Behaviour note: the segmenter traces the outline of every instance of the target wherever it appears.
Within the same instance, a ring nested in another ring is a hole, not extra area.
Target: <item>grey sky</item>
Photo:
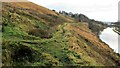
[[[84,14],[90,18],[93,19],[101,21],[118,21],[118,4],[119,0],[28,0],[33,2],[35,3],[43,6],[48,8],[52,10],[53,9],[58,11],[61,10],[68,11],[66,12],[80,13]]]

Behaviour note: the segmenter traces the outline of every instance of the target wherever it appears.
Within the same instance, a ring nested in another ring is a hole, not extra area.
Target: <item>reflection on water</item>
[[[110,46],[113,50],[114,48],[114,51],[118,53],[118,34],[113,31],[113,28],[107,27],[109,28],[104,29],[102,33],[101,31],[100,38],[100,39]]]

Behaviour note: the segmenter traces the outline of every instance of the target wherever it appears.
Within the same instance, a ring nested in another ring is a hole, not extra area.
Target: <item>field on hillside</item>
[[[93,31],[89,28],[89,24],[87,23],[81,22],[77,22],[74,18],[67,16],[65,16],[54,11],[52,11],[48,9],[41,6],[36,5],[30,2],[26,3],[22,2],[20,3],[3,3],[2,13],[3,11],[2,18],[2,60],[3,66],[111,66],[120,65],[120,56],[113,51],[108,45],[101,41]]]

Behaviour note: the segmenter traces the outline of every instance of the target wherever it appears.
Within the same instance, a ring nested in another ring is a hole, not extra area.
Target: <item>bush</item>
[[[32,35],[43,38],[51,38],[52,36],[50,33],[44,30],[40,29],[34,29],[32,30],[31,30],[27,33],[31,35]]]

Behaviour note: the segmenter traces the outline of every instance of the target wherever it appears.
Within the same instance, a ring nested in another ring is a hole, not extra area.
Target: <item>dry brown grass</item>
[[[35,4],[31,2],[12,2],[9,4],[12,4],[12,6],[16,7],[20,7],[24,8],[22,7],[34,10],[42,13],[47,14],[58,15],[53,11],[39,5]]]
[[[96,37],[96,35],[89,30],[91,29],[87,29],[89,28],[84,25],[80,26],[82,27],[77,26],[79,27],[71,25],[67,25],[66,28],[67,29],[73,31],[78,34],[84,38],[88,40],[96,46],[97,46],[103,49],[104,51],[104,49],[110,51],[111,51],[111,48],[108,47],[108,45],[101,42],[100,41],[98,37]]]

